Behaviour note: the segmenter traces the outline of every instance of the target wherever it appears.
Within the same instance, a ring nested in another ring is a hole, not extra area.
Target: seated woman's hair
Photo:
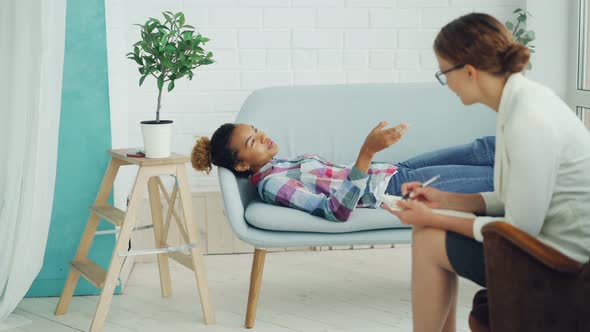
[[[472,13],[460,17],[445,25],[438,34],[434,43],[434,50],[441,57],[456,64],[469,64],[480,70],[499,75],[505,75],[522,71],[529,62],[530,52],[528,48],[521,43],[515,42],[511,32],[499,21],[490,15],[478,13]]]
[[[229,169],[238,177],[244,177],[252,174],[248,171],[240,172],[234,168],[240,161],[238,157],[238,151],[233,150],[229,147],[233,131],[236,125],[231,123],[226,123],[221,126],[215,131],[210,139],[206,137],[200,137],[195,144],[192,150],[191,157],[191,163],[193,168],[200,171],[205,171],[208,175],[212,169],[212,165]]]

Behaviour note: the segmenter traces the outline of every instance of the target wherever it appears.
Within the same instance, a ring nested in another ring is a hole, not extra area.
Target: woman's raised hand
[[[385,129],[383,128],[389,124],[385,121],[382,121],[374,128],[368,134],[362,147],[362,150],[366,150],[368,153],[373,154],[385,149],[399,141],[407,130],[408,126],[405,122],[391,128]]]

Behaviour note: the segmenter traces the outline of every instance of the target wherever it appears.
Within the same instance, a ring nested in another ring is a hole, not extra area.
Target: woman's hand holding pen
[[[432,211],[432,209],[425,204],[414,200],[401,200],[396,203],[398,207],[402,208],[404,210],[394,210],[386,204],[381,204],[384,209],[397,216],[403,224],[418,226],[433,226],[435,221],[434,218],[436,215]]]
[[[473,194],[466,194],[442,191],[431,187],[423,187],[420,182],[410,182],[402,185],[402,194],[410,193],[409,198],[413,201],[419,202],[430,208],[455,210],[479,214],[485,213],[485,203],[482,197],[479,193]],[[404,207],[398,204],[400,207],[405,208]]]
[[[419,182],[411,182],[402,184],[402,194],[405,195],[409,193],[409,199],[405,200],[399,200],[396,204],[402,211],[392,210],[387,204],[383,204],[382,207],[395,215],[405,224],[420,226],[432,226],[436,223],[435,216],[432,211],[433,208],[438,208],[445,207],[445,202],[447,193],[431,187],[424,186]]]
[[[430,208],[448,208],[447,199],[449,193],[441,191],[432,187],[423,187],[421,182],[410,182],[402,184],[401,190],[403,195],[409,194],[409,199],[415,201],[420,202],[424,204]]]

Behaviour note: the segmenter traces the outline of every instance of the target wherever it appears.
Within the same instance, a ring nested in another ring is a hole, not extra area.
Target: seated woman
[[[355,207],[374,208],[380,207],[382,194],[401,195],[401,184],[407,182],[424,181],[437,174],[441,178],[431,186],[442,190],[463,193],[474,193],[493,190],[493,168],[495,145],[495,137],[485,137],[468,144],[427,153],[397,164],[371,161],[375,154],[399,141],[407,129],[406,123],[386,130],[387,122],[381,122],[367,135],[354,165],[340,165],[329,162],[316,155],[306,154],[292,158],[276,158],[279,148],[272,139],[252,125],[226,123],[215,131],[211,139],[203,137],[198,140],[193,149],[191,159],[194,168],[208,173],[214,165],[232,170],[236,176],[249,178],[263,200],[267,203],[295,208],[334,221],[347,221]]]

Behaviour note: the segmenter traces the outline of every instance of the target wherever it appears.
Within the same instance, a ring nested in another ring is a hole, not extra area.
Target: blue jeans
[[[489,136],[478,139],[468,144],[443,149],[423,154],[397,164],[398,172],[390,178],[386,193],[400,196],[402,183],[417,181],[424,182],[437,174],[441,177],[430,186],[445,191],[463,193],[475,193],[493,191],[493,171],[495,151],[495,136]]]

